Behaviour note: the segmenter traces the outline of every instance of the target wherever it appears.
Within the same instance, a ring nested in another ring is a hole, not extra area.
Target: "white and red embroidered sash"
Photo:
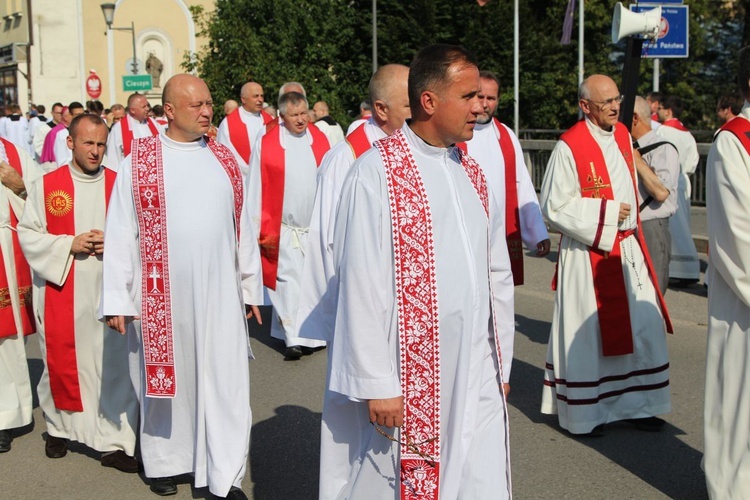
[[[176,383],[174,367],[174,355],[167,232],[167,218],[161,141],[158,135],[133,140],[132,178],[133,192],[139,228],[142,290],[141,322],[146,384],[146,397],[173,398],[176,392]],[[207,146],[221,164],[230,179],[234,195],[235,221],[238,245],[239,239],[239,225],[243,197],[241,172],[231,152],[224,146],[206,137]]]
[[[131,130],[128,116],[127,116],[120,120],[121,128],[123,154],[123,158],[130,155],[132,144],[134,137],[132,130]],[[146,122],[150,130],[152,136],[158,135],[159,131],[157,126],[151,118],[147,118]]]
[[[74,259],[66,280],[61,286],[47,281],[45,285],[44,319],[45,329],[46,365],[48,370],[50,389],[55,407],[60,410],[75,412],[83,412],[83,404],[81,399],[75,340],[75,274],[76,264]],[[76,236],[75,217],[75,187],[69,165],[65,165],[43,176],[43,185],[45,212],[45,221],[48,233],[52,235],[65,235]],[[105,209],[108,205],[116,175],[114,171],[105,168],[103,172]]]
[[[424,186],[416,164],[402,130],[398,130],[395,134],[375,142],[384,164],[391,216],[400,353],[400,378],[404,404],[404,423],[401,429],[400,464],[401,500],[439,499],[440,445],[440,367],[439,320],[435,258],[431,210]],[[488,193],[485,178],[478,164],[467,155],[461,154],[461,164],[488,214]],[[501,367],[500,345],[496,327],[495,336],[498,359]]]

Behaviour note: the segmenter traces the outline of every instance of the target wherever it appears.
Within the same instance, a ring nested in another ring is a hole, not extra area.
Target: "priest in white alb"
[[[709,497],[714,500],[750,498],[750,276],[748,272],[750,264],[750,120],[750,48],[746,47],[739,52],[738,81],[745,102],[740,115],[726,123],[716,136],[708,156],[706,193],[710,257],[707,275],[710,280],[708,292],[708,337],[707,341],[704,421],[704,455],[703,464]]]
[[[296,319],[300,295],[300,283],[316,188],[317,169],[330,146],[325,135],[308,122],[308,102],[303,94],[292,91],[281,95],[278,104],[282,123],[266,132],[257,143],[252,153],[247,188],[248,216],[243,232],[250,232],[258,237],[263,267],[263,278],[274,312],[270,336],[284,341],[286,346],[285,356],[286,360],[295,360],[326,344],[322,341],[299,337]]]
[[[338,272],[339,286],[329,390],[357,401],[358,433],[346,436],[351,455],[344,484],[327,498],[408,499],[478,499],[511,497],[507,415],[502,386],[503,338],[512,337],[514,324],[498,320],[513,314],[513,286],[503,223],[478,164],[453,145],[471,138],[476,119],[482,110],[478,100],[479,74],[474,57],[461,47],[435,44],[419,51],[409,70],[409,91],[412,119],[393,135],[380,140],[354,163],[344,183],[334,229],[334,257]]]
[[[335,215],[344,179],[354,161],[372,147],[374,142],[399,130],[411,115],[408,97],[408,66],[389,63],[378,68],[369,83],[369,97],[374,113],[350,133],[345,140],[337,144],[326,154],[318,171],[317,186],[300,288],[301,295],[297,318],[298,336],[326,341],[328,345],[328,367],[330,371],[337,292],[333,255]],[[347,436],[356,436],[359,431],[356,415],[359,404],[336,392],[326,391],[322,410],[319,497],[333,498],[346,481],[351,463]]]
[[[46,454],[50,459],[66,456],[68,440],[78,441],[102,453],[101,464],[134,474],[138,469],[135,454],[138,402],[128,375],[128,347],[126,339],[99,321],[97,313],[101,299],[103,234],[107,206],[116,175],[113,171],[102,167],[108,131],[105,122],[97,115],[80,115],[71,122],[68,139],[72,152],[71,164],[60,167],[31,184],[25,210],[18,227],[19,238],[26,257],[34,273],[35,312],[44,368],[37,390],[47,429]]]
[[[212,123],[213,105],[207,84],[195,76],[185,74],[173,76],[164,87],[163,106],[170,125],[161,135],[135,140],[132,154],[121,165],[110,203],[106,232],[102,310],[110,326],[127,335],[130,347],[130,375],[141,402],[140,445],[146,477],[151,478],[150,490],[161,496],[177,493],[174,475],[193,474],[195,487],[206,487],[219,498],[247,499],[240,487],[246,472],[251,425],[248,360],[250,353],[244,304],[262,304],[259,251],[254,235],[239,232],[243,201],[242,174],[231,152],[225,146],[204,137]],[[259,317],[258,307],[252,305],[250,316]]]
[[[153,118],[149,117],[150,106],[145,96],[135,92],[128,97],[126,115],[112,126],[108,140],[105,164],[116,171],[122,162],[131,152],[132,143],[134,139],[158,135],[160,128]]]
[[[605,423],[628,420],[640,430],[659,431],[665,422],[656,416],[670,412],[669,365],[665,331],[671,329],[668,314],[654,274],[640,226],[634,161],[644,162],[638,153],[633,154],[631,133],[618,120],[622,97],[613,79],[603,75],[592,75],[579,88],[579,105],[585,117],[564,134],[551,154],[541,191],[542,209],[551,226],[562,234],[556,275],[552,285],[556,290],[554,310],[545,366],[542,413],[558,415],[560,426],[573,434],[602,435]]]

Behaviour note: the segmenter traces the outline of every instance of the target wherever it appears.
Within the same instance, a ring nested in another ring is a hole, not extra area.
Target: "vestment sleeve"
[[[538,198],[526,165],[522,148],[515,134],[510,135],[515,150],[516,164],[516,174],[517,188],[522,240],[528,249],[535,249],[537,243],[550,238],[540,208]]]
[[[495,205],[494,197],[490,197],[490,240],[491,244],[490,253],[490,275],[494,317],[492,319],[497,330],[498,339],[500,344],[502,382],[509,383],[513,357],[515,328],[514,305],[514,287],[509,255],[505,235],[504,221],[500,214],[500,209]],[[495,353],[495,338],[493,328],[490,324],[489,337]]]
[[[246,179],[245,194],[240,224],[240,238],[239,255],[242,274],[242,281],[243,299],[246,304],[255,305],[263,305],[262,276],[260,254],[260,249],[258,245],[258,240],[260,228],[260,219],[262,190],[260,172],[260,141],[258,141],[251,155],[250,168]]]

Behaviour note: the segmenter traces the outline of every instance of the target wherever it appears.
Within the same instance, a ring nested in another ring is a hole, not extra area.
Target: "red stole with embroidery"
[[[356,160],[358,158],[373,146],[368,138],[365,129],[366,122],[363,123],[350,133],[345,139],[350,147]]]
[[[44,311],[46,362],[49,378],[50,388],[55,406],[59,410],[78,412],[83,412],[78,375],[75,339],[75,257],[66,280],[61,286],[47,281],[45,285],[45,304]],[[47,174],[43,178],[45,213],[47,232],[52,235],[77,235],[75,224],[75,189],[69,165],[65,165]],[[108,205],[116,175],[114,171],[105,168],[103,173],[105,204]]]
[[[510,135],[510,129],[501,123],[497,118],[492,118],[499,133],[499,143],[504,162],[505,184],[505,218],[506,238],[515,286],[522,285],[524,281],[523,252],[523,245],[520,226],[520,211],[518,203],[518,190],[516,166],[516,151]],[[467,153],[467,143],[462,143],[455,144],[465,153]]]
[[[30,268],[21,249],[16,230],[18,219],[10,202],[8,207],[12,244],[12,255],[0,258],[0,338],[18,335],[28,335],[35,332],[35,325],[32,306],[32,281]],[[14,144],[4,138],[0,138],[5,149],[9,164],[23,177],[23,172],[20,157]],[[16,283],[11,284],[6,273],[6,265],[11,264],[15,265]],[[13,302],[18,301],[20,317],[20,324],[17,324],[13,309]]]
[[[136,139],[132,164],[132,180],[134,199],[139,228],[142,290],[141,321],[147,397],[172,398],[176,392],[168,248],[167,209],[165,196],[162,145],[158,135]],[[234,157],[229,149],[211,139],[206,139],[207,146],[222,166],[229,178],[233,191],[235,212],[234,221],[237,232],[237,244],[239,239],[240,216],[243,200],[242,175]]]
[[[278,267],[279,245],[284,196],[285,170],[285,151],[280,142],[281,127],[277,126],[268,131],[262,138],[260,166],[262,190],[260,231],[259,240],[264,285],[272,290],[276,290],[276,280]],[[327,137],[314,125],[309,124],[307,130],[312,136],[312,142],[311,146],[316,162],[316,166],[320,166],[323,157],[330,147]]]
[[[674,128],[679,130],[688,132],[689,131],[681,122],[681,121],[676,118],[672,118],[663,122],[662,125]]]
[[[127,115],[119,122],[121,125],[123,152],[123,158],[126,157],[131,153],[131,149],[134,136],[129,123],[129,118]],[[151,118],[147,118],[146,121],[152,135],[158,135],[158,128]]]
[[[384,164],[391,216],[400,352],[400,375],[404,406],[404,423],[401,429],[400,466],[401,500],[439,500],[440,446],[440,343],[436,269],[431,210],[424,186],[403,131],[399,129],[395,134],[375,142]],[[467,155],[461,153],[461,163],[482,202],[485,212],[488,213],[488,193],[485,178],[478,164]],[[499,349],[500,343],[495,329],[498,362],[502,365]],[[414,263],[424,263],[416,268]],[[411,389],[419,386],[418,392]]]
[[[620,242],[633,232],[618,232],[610,253],[599,250],[608,200],[614,200],[614,195],[606,163],[601,149],[589,130],[585,120],[581,120],[560,137],[570,148],[574,158],[583,197],[601,199],[599,214],[599,223],[593,243],[589,250],[602,344],[603,356],[617,356],[633,353],[633,341],[629,307],[629,294],[626,286],[622,265]],[[628,167],[634,191],[636,188],[630,135],[625,126],[618,122],[614,132],[614,139]],[[649,272],[649,278],[655,283],[653,266],[640,229],[640,218],[636,211],[638,230],[636,236]],[[671,324],[663,298],[657,286],[654,286],[668,330],[671,332]]]
[[[720,128],[720,131],[728,131],[734,134],[738,139],[746,151],[750,156],[750,121],[743,116],[739,116],[727,122]]]

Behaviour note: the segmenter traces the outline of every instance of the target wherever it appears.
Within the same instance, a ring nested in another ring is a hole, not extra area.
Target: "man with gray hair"
[[[677,211],[677,193],[680,170],[679,158],[676,147],[660,135],[661,128],[655,129],[651,128],[650,107],[645,97],[636,96],[631,133],[634,140],[634,147],[641,155],[643,161],[635,160],[638,174],[638,186],[641,203],[639,208],[641,217],[641,225],[661,293],[666,294],[669,281],[669,265],[671,250],[671,237],[669,227],[669,217]]]
[[[302,93],[291,91],[283,94],[279,99],[278,106],[282,122],[267,132],[256,144],[251,155],[245,208],[251,216],[242,218],[248,227],[243,226],[242,231],[256,236],[260,245],[264,280],[275,314],[271,328],[272,337],[284,340],[286,345],[285,359],[295,360],[326,344],[321,341],[297,337],[296,318],[300,292],[300,280],[316,188],[317,169],[330,146],[324,134],[308,123],[308,102]]]

